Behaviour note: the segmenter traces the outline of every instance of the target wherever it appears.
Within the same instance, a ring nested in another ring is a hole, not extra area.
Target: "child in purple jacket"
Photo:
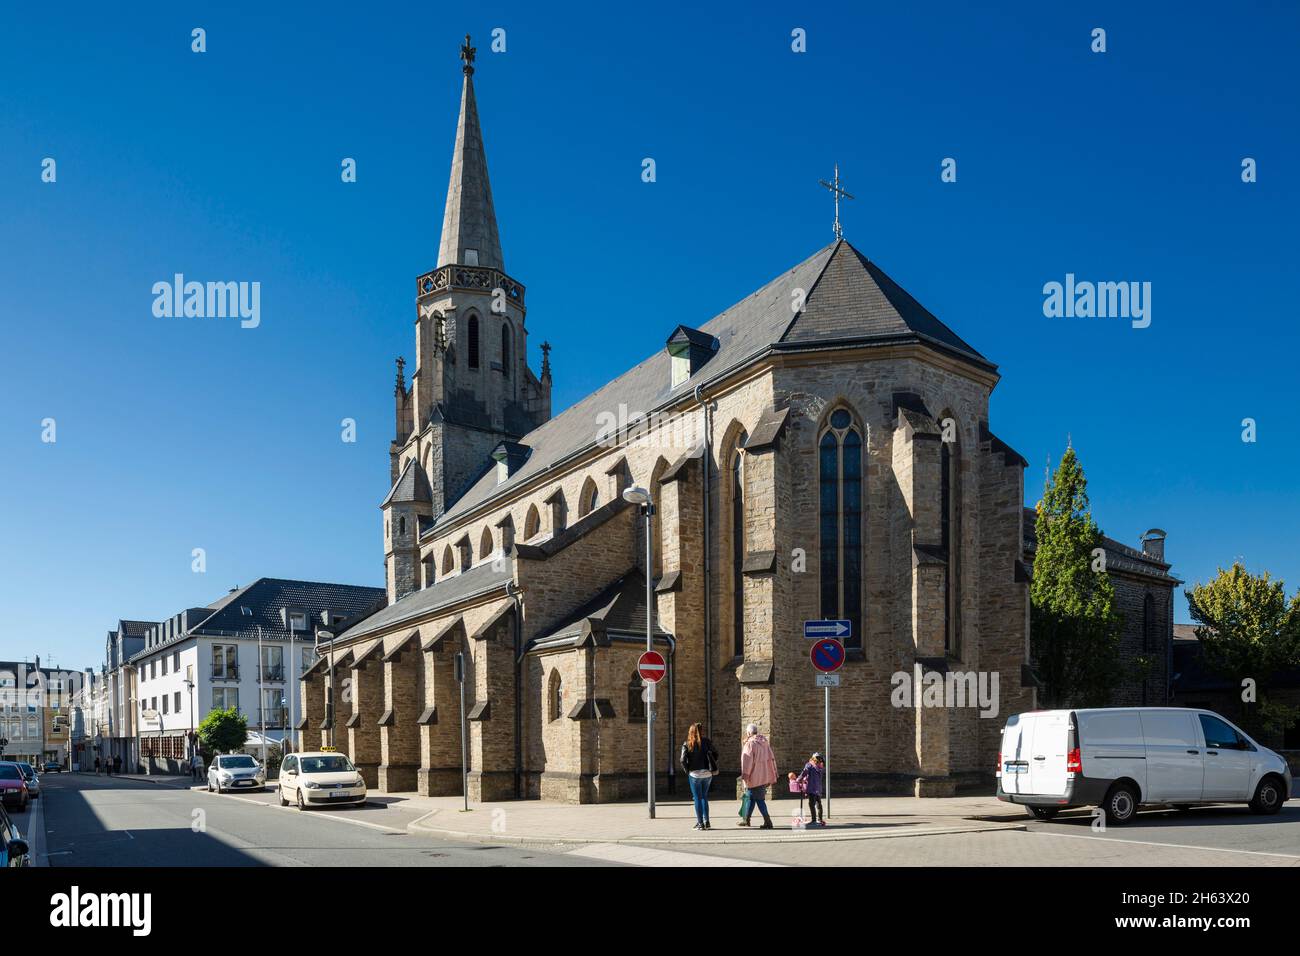
[[[825,826],[824,813],[821,799],[824,792],[823,784],[825,764],[821,754],[814,752],[797,779],[805,783],[805,791],[809,804],[810,817],[809,826]]]

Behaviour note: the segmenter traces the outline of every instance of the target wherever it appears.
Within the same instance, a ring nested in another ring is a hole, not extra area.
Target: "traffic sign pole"
[[[823,784],[825,803],[823,815],[830,812],[830,787],[829,783],[830,773],[829,769],[830,763],[829,747],[830,733],[830,686],[825,686],[824,691],[824,742],[823,759],[825,767],[823,774]]]

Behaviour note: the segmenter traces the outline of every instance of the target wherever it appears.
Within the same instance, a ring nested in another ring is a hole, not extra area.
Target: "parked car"
[[[368,794],[364,780],[345,754],[323,751],[286,755],[281,765],[277,788],[280,806],[286,806],[292,801],[300,810],[304,810],[310,805],[364,803]]]
[[[0,806],[25,811],[30,800],[30,796],[24,776],[16,763],[10,761],[0,762]]]
[[[1123,824],[1132,820],[1140,806],[1158,805],[1186,808],[1206,804],[1245,803],[1257,814],[1276,814],[1292,793],[1292,775],[1286,761],[1216,713],[1197,709],[1144,707],[1036,711],[1010,717],[1003,730],[997,772],[997,798],[1024,806],[1038,819],[1050,819],[1063,809],[1100,806],[1109,824]]]
[[[255,758],[246,754],[216,755],[209,766],[207,782],[208,790],[223,793],[228,789],[249,789],[262,790],[265,785],[265,771]]]
[[[39,777],[30,763],[24,762],[17,762],[20,771],[23,775],[31,798],[36,800],[40,795],[40,786]]]
[[[44,766],[43,772],[49,773],[62,772],[63,768],[61,764],[55,761],[47,761]]]
[[[32,865],[30,857],[29,845],[2,805],[0,805],[0,867],[23,867]]]

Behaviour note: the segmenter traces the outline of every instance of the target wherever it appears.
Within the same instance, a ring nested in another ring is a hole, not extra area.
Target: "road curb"
[[[711,836],[700,836],[693,830],[674,835],[615,838],[582,837],[536,834],[522,835],[473,832],[430,826],[423,821],[440,810],[432,812],[406,825],[407,831],[415,835],[487,844],[505,844],[539,848],[561,845],[575,846],[601,844],[645,846],[663,845],[680,846],[713,846],[750,847],[773,843],[801,843],[850,842],[1010,830],[1026,831],[1028,823],[979,823],[975,825],[923,827],[900,831],[868,832],[829,829],[813,831],[797,831],[781,829],[761,837],[728,833],[724,831],[703,831]]]

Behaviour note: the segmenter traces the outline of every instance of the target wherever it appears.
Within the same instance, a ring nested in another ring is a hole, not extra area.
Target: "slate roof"
[[[519,439],[533,450],[527,462],[505,482],[497,483],[495,472],[485,472],[434,524],[435,529],[596,443],[598,414],[626,405],[630,414],[648,413],[692,391],[696,385],[708,385],[772,348],[796,349],[833,342],[838,345],[920,342],[935,346],[993,371],[994,366],[920,305],[885,274],[844,240],[836,240],[698,328],[698,332],[717,339],[717,352],[693,375],[675,389],[671,385],[671,359],[666,349],[659,350],[638,365]],[[798,288],[806,292],[803,312],[791,314],[792,292]]]
[[[460,110],[454,148],[437,266],[452,264],[466,265],[464,253],[468,247],[478,250],[478,265],[484,268],[505,269],[501,250],[471,72],[464,75]]]
[[[309,627],[322,626],[322,614],[326,611],[345,616],[350,622],[369,616],[387,599],[384,588],[267,578],[261,578],[251,584],[225,595],[207,607],[212,613],[200,620],[198,624],[172,638],[132,655],[131,660],[144,659],[168,647],[198,635],[231,637],[257,638],[259,624],[263,641],[288,640],[289,633],[281,616],[281,608],[307,612]],[[304,640],[304,632],[298,631],[297,637]]]
[[[513,559],[507,556],[498,561],[489,561],[438,581],[428,587],[417,590],[359,622],[353,627],[337,635],[336,642],[348,642],[362,638],[393,626],[422,617],[480,593],[504,586],[506,582],[513,579]]]
[[[639,636],[644,639],[646,623],[645,578],[639,570],[631,570],[541,637],[529,644],[548,643],[561,638],[579,636],[586,620],[600,621],[607,633]],[[655,636],[666,636],[660,624],[656,610],[652,623]]]
[[[381,509],[392,503],[429,503],[433,500],[431,487],[422,467],[417,464],[415,458],[409,458],[389,493],[381,504]]]
[[[1181,580],[1169,573],[1171,564],[1157,560],[1136,549],[1103,535],[1102,540],[1108,570],[1123,571],[1148,577],[1173,585],[1182,584]],[[1036,548],[1036,509],[1025,507],[1024,512],[1024,550],[1031,560]]]

